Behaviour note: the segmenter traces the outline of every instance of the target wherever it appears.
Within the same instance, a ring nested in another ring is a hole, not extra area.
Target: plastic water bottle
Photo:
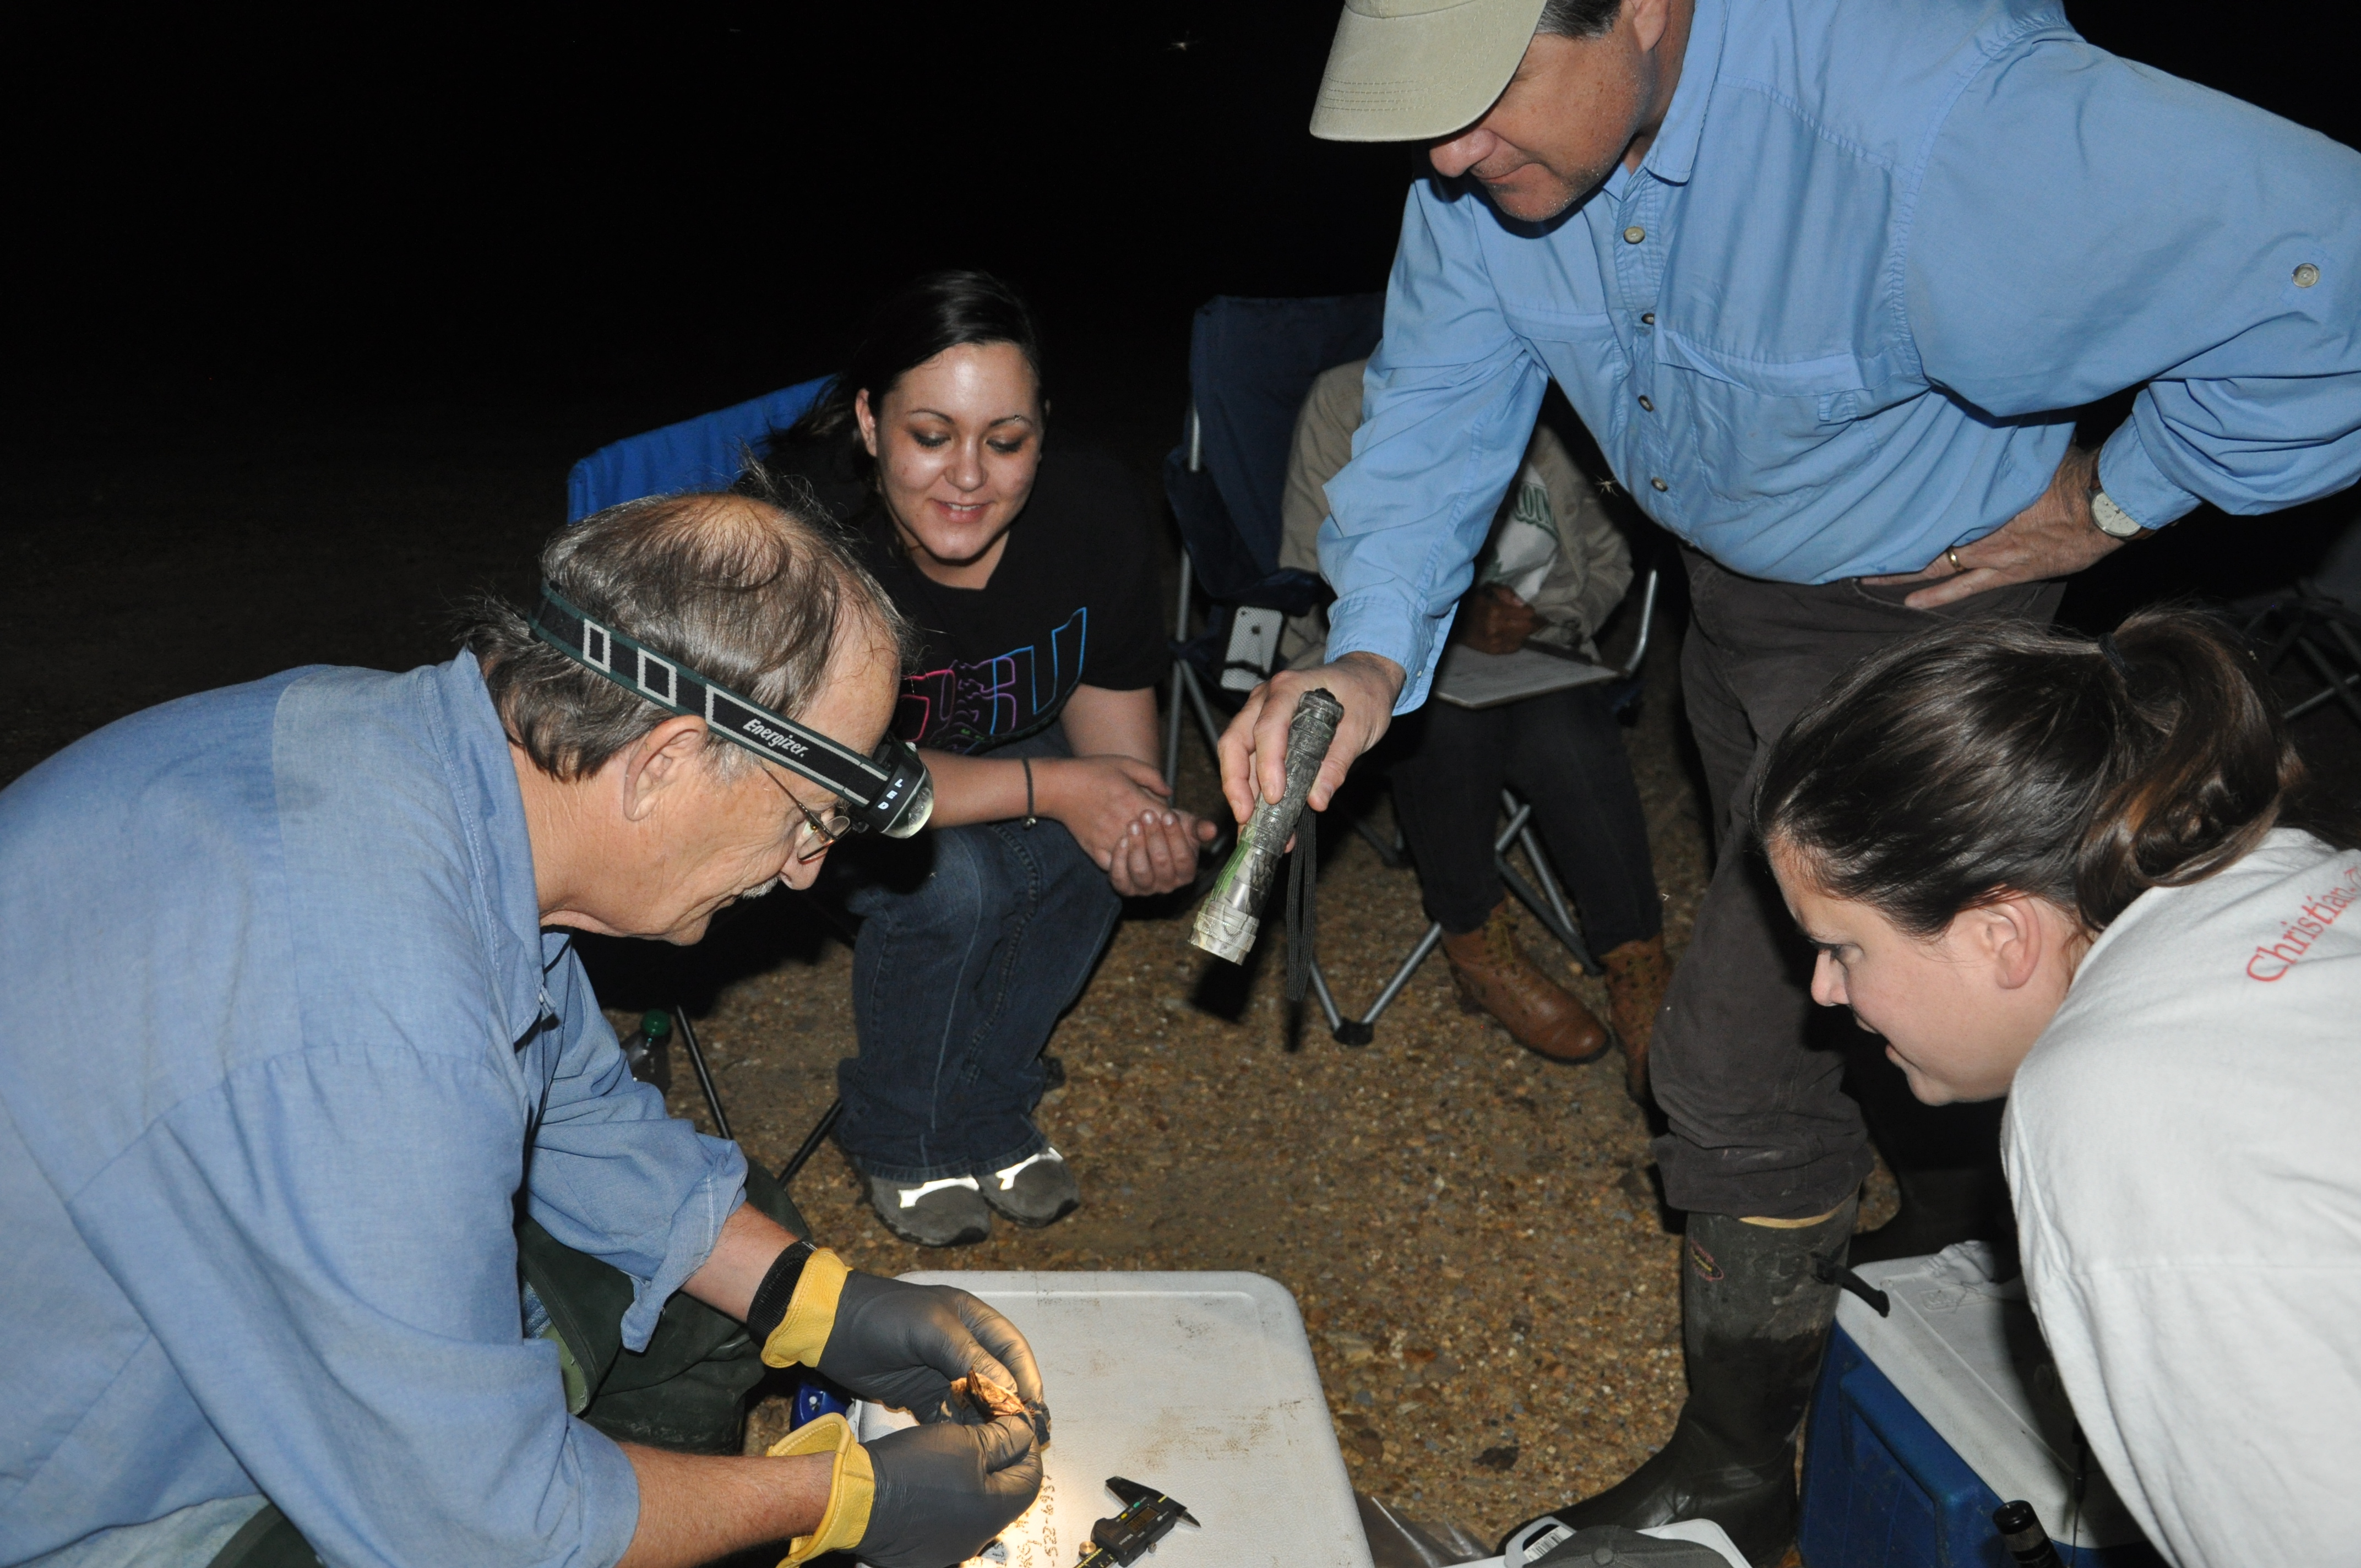
[[[2006,1502],[1993,1514],[1993,1523],[2014,1561],[2023,1568],[2064,1568],[2058,1552],[2031,1505],[2023,1500]]]
[[[668,1093],[671,1083],[669,1047],[672,1025],[667,1013],[659,1010],[644,1013],[638,1028],[620,1043],[631,1073],[636,1078]]]

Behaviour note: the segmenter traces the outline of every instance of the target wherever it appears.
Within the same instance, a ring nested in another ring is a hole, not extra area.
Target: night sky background
[[[692,411],[830,368],[869,301],[912,272],[954,262],[998,269],[1037,299],[1060,347],[1088,365],[1093,343],[1184,344],[1187,313],[1210,293],[1331,293],[1381,286],[1414,151],[1314,142],[1304,128],[1335,16],[1335,0],[1212,5],[686,5],[451,20],[379,8],[263,18],[101,11],[14,23],[13,90],[25,115],[15,161],[18,367],[88,387],[156,389],[204,380],[335,396],[467,392],[615,394]],[[2323,3],[2244,13],[2220,7],[2074,0],[2069,14],[2094,41],[2355,141],[2356,95]]]
[[[400,668],[448,655],[453,603],[472,586],[524,592],[537,541],[561,519],[566,465],[604,443],[833,369],[873,300],[919,270],[956,263],[996,269],[1033,298],[1048,334],[1054,429],[1115,451],[1153,491],[1158,456],[1180,432],[1190,313],[1210,294],[1328,294],[1382,287],[1416,149],[1318,143],[1305,131],[1337,0],[1141,5],[695,5],[449,16],[379,8],[268,16],[55,7],[11,17],[5,69],[14,119],[0,565],[16,608],[0,628],[0,783],[98,723],[166,697],[313,661]],[[2341,30],[2323,0],[2258,12],[2070,0],[2070,15],[2093,40],[2356,142],[2361,133]],[[2262,522],[2200,515],[2077,581],[2068,609],[2092,625],[2165,593],[2268,589],[2303,570],[2352,509],[2349,496]]]

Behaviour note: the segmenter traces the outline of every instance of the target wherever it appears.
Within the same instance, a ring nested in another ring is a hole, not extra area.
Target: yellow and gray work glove
[[[945,1286],[923,1286],[850,1270],[833,1252],[798,1242],[781,1255],[758,1290],[746,1321],[764,1341],[762,1358],[769,1366],[809,1365],[863,1400],[907,1410],[923,1422],[976,1422],[983,1420],[967,1401],[951,1397],[951,1381],[975,1373],[1016,1393],[1031,1413],[1037,1441],[1048,1442],[1049,1417],[1037,1363],[1025,1338],[1006,1318],[966,1291]]]
[[[971,1559],[1028,1508],[1041,1489],[1042,1465],[1030,1421],[1014,1414],[972,1427],[946,1422],[898,1430],[863,1444],[854,1442],[845,1418],[831,1413],[799,1428],[768,1450],[774,1458],[823,1453],[833,1456],[829,1500],[814,1533],[795,1539],[780,1568],[791,1568],[826,1552],[851,1551],[872,1568],[936,1568]]]

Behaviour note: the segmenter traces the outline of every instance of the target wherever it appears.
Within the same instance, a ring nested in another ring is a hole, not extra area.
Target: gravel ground
[[[1126,918],[1093,981],[1051,1043],[1069,1077],[1041,1107],[1040,1123],[1075,1167],[1086,1201],[1068,1220],[1038,1233],[1003,1224],[987,1243],[946,1255],[909,1246],[883,1230],[841,1155],[827,1148],[797,1178],[794,1192],[819,1235],[860,1266],[884,1273],[949,1266],[987,1269],[1252,1269],[1285,1283],[1302,1307],[1354,1484],[1419,1517],[1458,1519],[1487,1540],[1535,1511],[1615,1482],[1666,1438],[1682,1398],[1676,1240],[1653,1196],[1643,1114],[1622,1093],[1618,1060],[1569,1069],[1521,1050],[1490,1021],[1461,1014],[1440,956],[1431,958],[1382,1021],[1373,1047],[1339,1047],[1316,1020],[1298,1026],[1283,1000],[1283,947],[1274,937],[1244,976],[1186,946],[1186,909]],[[717,986],[698,1025],[736,1133],[754,1159],[782,1164],[832,1094],[834,1062],[852,1049],[847,948],[807,938],[782,958]],[[1334,831],[1322,884],[1321,955],[1344,1004],[1362,1007],[1424,927],[1411,872],[1387,869],[1359,837]],[[1639,723],[1627,735],[1648,815],[1673,951],[1685,945],[1707,864],[1694,794],[1675,744],[1676,671],[1662,642]],[[1216,798],[1206,754],[1196,747],[1184,768],[1181,798],[1209,806]],[[675,1061],[675,1110],[707,1123],[694,1079]],[[653,989],[653,976],[614,975],[598,953],[602,993]],[[1602,1014],[1604,987],[1544,957]],[[757,1419],[757,1442],[784,1422],[775,1408]],[[1528,950],[1556,952],[1529,923]]]

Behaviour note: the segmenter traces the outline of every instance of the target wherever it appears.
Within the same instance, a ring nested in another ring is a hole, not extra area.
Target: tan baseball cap
[[[1346,0],[1325,69],[1310,128],[1315,137],[1342,141],[1421,140],[1442,137],[1477,121],[1506,87],[1535,32],[1544,0]]]

